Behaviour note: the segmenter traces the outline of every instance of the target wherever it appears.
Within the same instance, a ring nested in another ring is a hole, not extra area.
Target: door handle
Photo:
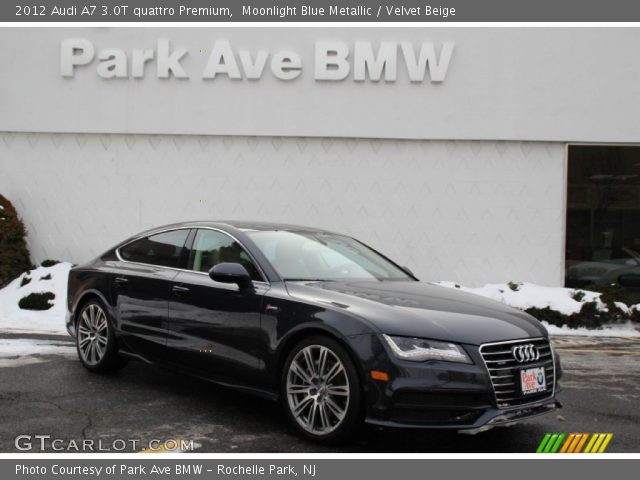
[[[116,277],[114,280],[115,284],[118,286],[125,284],[128,282],[128,279],[124,277]]]
[[[265,304],[265,311],[268,312],[275,314],[279,313],[280,309],[279,307],[271,304],[267,304],[266,306]]]
[[[174,285],[172,288],[172,291],[177,294],[181,294],[189,292],[189,288],[182,286],[178,285]]]

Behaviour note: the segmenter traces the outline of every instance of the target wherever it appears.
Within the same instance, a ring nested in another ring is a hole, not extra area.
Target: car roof
[[[220,222],[242,230],[249,230],[272,231],[276,230],[293,231],[301,231],[328,232],[328,230],[318,228],[291,224],[270,222],[250,221],[224,221]]]
[[[243,231],[251,230],[264,231],[273,231],[277,230],[292,231],[334,233],[330,231],[318,228],[283,223],[256,221],[247,221],[225,220],[216,221],[210,220],[203,220],[199,221],[191,221],[176,223],[150,229],[145,232],[141,232],[139,235],[161,230],[168,230],[174,228],[181,228],[190,227],[194,228],[201,227],[207,227],[220,228],[229,227]]]

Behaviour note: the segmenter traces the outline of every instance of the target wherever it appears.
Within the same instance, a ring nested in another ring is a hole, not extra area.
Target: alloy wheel
[[[83,361],[90,366],[96,366],[103,358],[107,349],[108,337],[108,326],[106,314],[102,308],[97,304],[91,303],[82,312],[78,329],[78,348]]]
[[[287,373],[286,390],[289,408],[297,423],[308,433],[322,436],[330,433],[340,426],[345,418],[349,406],[350,394],[350,388],[347,373],[343,364],[337,355],[328,347],[321,345],[308,345],[303,348],[293,357]]]

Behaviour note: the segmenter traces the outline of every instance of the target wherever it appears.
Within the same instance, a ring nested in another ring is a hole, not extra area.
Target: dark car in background
[[[591,285],[606,285],[617,284],[631,291],[640,292],[640,253],[629,247],[607,248],[597,249],[592,252],[590,261],[574,261],[568,260],[565,278],[565,285],[570,288],[587,288]]]
[[[191,222],[162,227],[133,236],[89,263],[72,268],[69,276],[67,329],[76,339],[80,361],[91,372],[109,372],[123,367],[129,358],[137,358],[281,402],[294,426],[309,439],[328,442],[346,439],[362,423],[393,427],[443,428],[476,431],[546,413],[559,406],[556,397],[561,369],[544,327],[530,315],[478,296],[418,281],[411,272],[351,237],[321,230],[287,225],[244,222]]]

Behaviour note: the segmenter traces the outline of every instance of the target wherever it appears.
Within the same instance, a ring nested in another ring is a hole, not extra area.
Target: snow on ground
[[[599,329],[588,329],[583,327],[575,328],[570,328],[566,325],[559,327],[543,321],[543,323],[550,335],[557,336],[581,336],[604,337],[640,337],[640,332],[629,322],[625,324],[613,325],[606,325]]]
[[[49,355],[50,354],[62,354],[76,356],[76,349],[73,343],[61,341],[19,338],[17,339],[0,339],[0,358],[14,357],[29,354]]]
[[[39,267],[20,276],[0,291],[0,330],[7,331],[29,333],[50,333],[66,335],[65,320],[67,292],[67,281],[71,263],[63,262],[50,267]],[[51,292],[55,293],[54,306],[48,310],[40,311],[23,310],[19,308],[18,303],[21,298],[35,292]],[[27,285],[20,286],[22,280],[25,275],[32,279]],[[42,279],[48,275],[52,275],[50,280]]]
[[[0,339],[0,368],[5,367],[13,367],[36,363],[44,361],[40,356],[45,355],[60,355],[73,358],[77,355],[75,346],[69,342],[46,340],[17,338],[19,339]]]
[[[607,310],[606,306],[600,299],[600,293],[580,289],[584,294],[582,299],[578,301],[572,298],[577,289],[558,287],[550,287],[542,286],[531,283],[519,283],[515,292],[507,283],[495,284],[488,284],[482,287],[474,288],[465,287],[454,282],[444,281],[436,284],[444,287],[452,288],[486,297],[523,310],[534,307],[542,309],[548,307],[566,315],[570,315],[579,312],[585,302],[595,301],[600,310]],[[559,327],[542,322],[551,335],[604,336],[611,336],[640,337],[640,331],[636,330],[630,322],[623,324],[606,325],[598,329],[576,328],[570,328],[566,325]],[[630,307],[620,302],[615,304],[624,311],[629,311]],[[637,305],[630,308],[638,308]]]

